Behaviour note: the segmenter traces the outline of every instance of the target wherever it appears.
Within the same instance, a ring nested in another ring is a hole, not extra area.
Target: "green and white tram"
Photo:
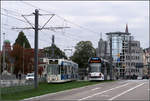
[[[46,79],[48,83],[57,83],[70,81],[75,80],[77,80],[78,76],[78,64],[77,64],[74,62],[69,60],[61,59],[48,59],[46,67],[46,75],[47,73]]]

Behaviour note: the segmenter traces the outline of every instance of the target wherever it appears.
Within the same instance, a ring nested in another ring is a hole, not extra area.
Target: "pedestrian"
[[[19,80],[21,80],[21,73],[19,73]]]

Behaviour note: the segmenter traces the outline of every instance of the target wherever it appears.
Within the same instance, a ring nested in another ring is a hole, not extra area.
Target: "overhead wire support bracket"
[[[10,29],[24,29],[22,30],[29,29],[34,29],[36,28],[29,27],[21,28],[13,27]]]
[[[22,15],[22,16],[27,22],[27,24],[28,22],[33,29],[34,29],[33,24],[31,24],[25,16],[26,15]]]
[[[48,22],[52,19],[55,14],[50,14],[52,15],[48,20],[43,26],[41,29],[42,30]]]
[[[39,14],[39,16],[47,16],[51,15],[54,16],[56,14]]]
[[[40,27],[40,30],[45,29],[50,30],[61,29],[68,28],[72,28],[70,27],[46,27],[41,29]]]
[[[34,14],[32,13],[27,15],[21,15],[24,16],[34,16]]]

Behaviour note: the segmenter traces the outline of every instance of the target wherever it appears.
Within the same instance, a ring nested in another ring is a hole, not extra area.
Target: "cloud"
[[[65,30],[65,32],[66,36],[63,36],[63,32],[57,33],[57,34],[50,31],[42,31],[49,34],[43,34],[46,36],[42,36],[42,32],[39,33],[41,33],[39,37],[40,46],[38,47],[42,48],[51,43],[51,41],[50,37],[52,34],[56,34],[56,44],[60,46],[59,47],[63,48],[74,45],[79,41],[82,40],[89,40],[93,42],[95,47],[97,47],[96,41],[100,40],[99,39],[99,33],[101,32],[104,34],[108,32],[117,31],[124,31],[125,29],[125,24],[128,23],[129,29],[134,36],[136,36],[137,40],[141,41],[142,45],[144,48],[148,47],[148,43],[149,25],[149,5],[148,1],[94,1],[83,1],[85,2],[79,1],[41,1],[35,2],[37,1],[32,1],[28,2],[34,6],[29,6],[22,2],[26,2],[28,1],[18,1],[20,2],[14,1],[12,2],[8,1],[4,2],[3,0],[2,5],[2,7],[8,9],[25,14],[30,14],[34,12],[35,9],[34,5],[35,6],[41,8],[40,12],[41,14],[48,13],[54,13],[59,15],[72,22],[82,26],[98,33],[93,33],[85,29],[83,29],[73,24],[64,21],[56,16],[53,18],[47,26],[51,26],[62,25],[65,23],[72,28]],[[3,29],[4,33],[6,30],[7,34],[8,39],[13,41],[15,40],[17,36],[17,32],[11,31],[12,30],[7,31],[8,30]],[[8,19],[8,23],[19,27],[24,27],[28,25],[24,24],[23,24],[17,20],[13,20],[10,18],[6,18],[4,19]],[[44,17],[40,17],[40,24],[43,24],[48,18]],[[32,47],[34,47],[34,37],[31,37],[29,41],[31,42]],[[31,33],[35,33],[32,29]],[[141,33],[144,34],[141,38]],[[43,9],[47,11],[49,12],[47,12],[43,11]],[[106,39],[105,35],[102,36]],[[33,20],[32,23],[35,20],[31,19],[29,20]],[[13,32],[13,36],[12,38],[12,34]],[[41,40],[46,40],[44,41]]]

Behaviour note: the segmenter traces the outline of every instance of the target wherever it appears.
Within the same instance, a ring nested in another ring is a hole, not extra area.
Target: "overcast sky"
[[[11,44],[13,44],[20,30],[14,30],[10,29],[14,26],[15,27],[30,27],[30,25],[21,21],[14,19],[16,18],[9,17],[7,16],[11,16],[16,17],[25,21],[23,17],[21,17],[21,14],[30,14],[34,12],[37,7],[38,7],[40,14],[56,14],[45,27],[68,26],[71,28],[60,30],[56,30],[55,32],[50,30],[45,30],[39,31],[39,48],[42,48],[47,46],[51,44],[51,37],[53,33],[55,36],[55,44],[60,48],[63,50],[67,48],[73,48],[76,44],[78,42],[82,40],[89,40],[94,44],[92,45],[96,48],[98,44],[98,40],[100,39],[100,32],[105,40],[107,40],[105,33],[110,32],[114,32],[119,31],[124,32],[126,24],[128,24],[129,31],[135,38],[135,40],[139,40],[141,43],[141,47],[146,48],[148,47],[149,43],[149,2],[147,1],[105,1],[107,2],[101,1],[69,1],[71,2],[65,1],[40,1],[36,2],[36,1],[31,2],[23,1],[3,1],[1,4],[1,9],[2,7],[1,14],[1,25],[2,33],[6,33],[5,39],[6,39],[10,40]],[[24,32],[28,39],[32,47],[34,47],[34,31],[32,30],[24,30]],[[41,26],[52,16],[50,15],[48,16],[40,16],[39,21],[40,26]],[[27,16],[26,18],[32,23],[34,23],[34,16]],[[3,42],[3,38],[2,36],[2,40]],[[79,26],[75,25],[78,24]],[[71,53],[66,52],[69,54]],[[12,10],[12,12],[9,11]]]

